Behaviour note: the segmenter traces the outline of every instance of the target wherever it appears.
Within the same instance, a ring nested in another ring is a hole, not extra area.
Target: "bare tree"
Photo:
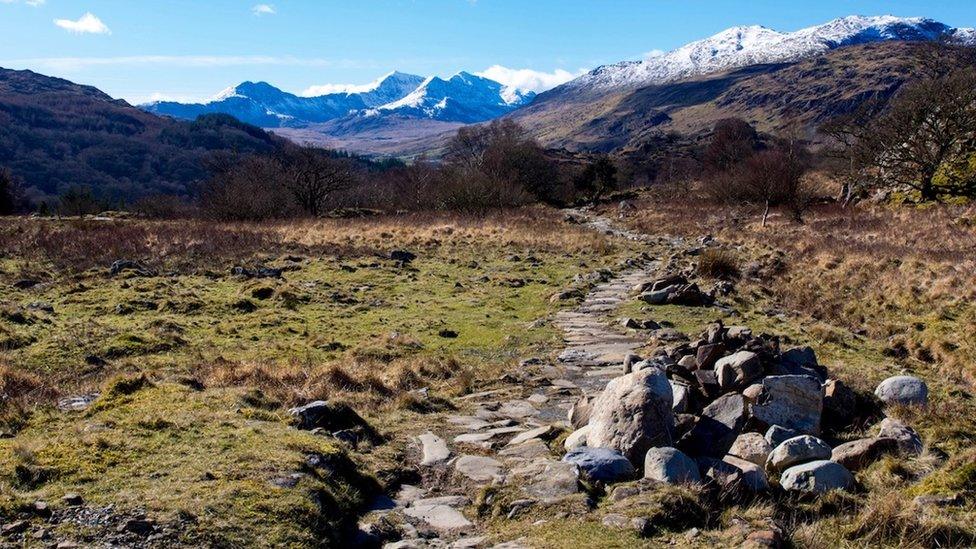
[[[885,114],[879,117],[863,131],[858,132],[855,145],[856,154],[875,175],[882,186],[903,186],[916,190],[923,201],[939,200],[940,195],[957,196],[976,196],[976,175],[969,165],[976,153],[976,69],[963,69],[946,76],[918,81],[902,91]]]
[[[291,194],[296,204],[309,216],[317,217],[323,214],[329,203],[336,193],[347,189],[355,183],[354,171],[346,159],[332,157],[323,150],[307,146],[301,147],[290,147],[282,151],[276,158],[281,183]]]

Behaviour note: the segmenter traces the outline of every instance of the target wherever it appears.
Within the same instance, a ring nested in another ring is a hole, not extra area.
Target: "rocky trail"
[[[404,486],[367,519],[374,520],[396,510],[406,518],[404,539],[386,547],[483,547],[487,542],[475,520],[462,512],[482,486],[515,483],[523,487],[526,498],[518,502],[515,511],[524,511],[539,501],[552,501],[578,492],[576,466],[555,460],[546,443],[561,429],[571,429],[566,416],[583,394],[591,396],[603,390],[611,379],[621,374],[624,360],[645,345],[647,340],[615,323],[615,312],[630,296],[633,286],[652,278],[659,264],[647,258],[630,261],[624,270],[595,284],[576,308],[557,313],[551,322],[562,331],[565,347],[554,362],[535,357],[524,360],[521,371],[509,375],[510,383],[505,388],[461,397],[462,407],[472,408],[471,414],[450,416],[442,427],[417,437],[416,458],[424,480],[419,486]],[[614,228],[609,219],[587,217],[584,222],[594,230],[622,238],[642,240],[643,236]],[[521,547],[515,540],[497,547]],[[578,220],[585,214],[576,211],[569,213]]]
[[[822,425],[854,418],[855,395],[839,381],[830,378],[809,347],[780,351],[777,337],[755,335],[746,327],[711,324],[697,340],[658,325],[625,326],[615,317],[621,305],[635,297],[649,304],[715,305],[717,289],[707,293],[648,254],[628,261],[614,272],[600,271],[582,277],[590,287],[577,307],[557,313],[550,321],[563,333],[564,347],[554,359],[527,357],[517,370],[504,375],[499,388],[458,398],[456,413],[417,437],[409,452],[421,479],[382,500],[359,524],[362,535],[391,549],[410,547],[521,547],[529,545],[516,535],[499,545],[495,528],[489,543],[489,521],[506,518],[568,518],[574,503],[590,513],[594,497],[582,492],[581,478],[605,486],[634,479],[640,470],[644,481],[606,491],[613,502],[636,498],[660,485],[703,484],[724,492],[769,493],[771,489],[816,494],[855,487],[853,472],[888,453],[919,454],[923,444],[915,430],[893,419],[883,421],[879,435],[834,446],[820,439]],[[688,252],[693,243],[655,239],[616,228],[611,220],[574,211],[566,219],[616,237],[664,245],[672,252]],[[891,378],[877,393],[883,403],[924,405],[927,392],[921,379]],[[603,512],[603,524],[644,533],[656,528],[650,519]],[[778,547],[781,531],[773,525],[751,532]],[[637,356],[648,344],[650,333],[660,342],[648,361]],[[782,474],[778,488],[768,478]]]

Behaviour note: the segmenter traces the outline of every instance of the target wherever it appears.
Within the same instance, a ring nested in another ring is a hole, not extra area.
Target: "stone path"
[[[613,377],[620,375],[625,358],[647,344],[639,332],[625,330],[616,320],[615,311],[627,300],[634,285],[653,279],[658,263],[647,259],[630,261],[619,274],[594,286],[577,308],[556,313],[553,324],[564,333],[565,347],[553,365],[537,358],[524,361],[524,370],[513,374],[525,377],[505,388],[462,397],[475,410],[469,415],[452,416],[434,432],[417,437],[417,459],[423,479],[419,486],[405,486],[394,500],[398,510],[408,519],[404,540],[386,545],[390,548],[417,547],[486,547],[475,518],[462,513],[479,487],[490,484],[509,484],[520,487],[526,497],[509,511],[514,516],[539,503],[553,501],[578,492],[576,465],[558,462],[544,441],[562,429],[572,430],[567,421],[568,411],[581,396],[599,393]],[[587,218],[585,212],[573,211],[568,214],[585,222],[593,230],[630,240],[646,240],[644,236],[615,228],[608,218]],[[496,547],[521,547],[518,539]]]

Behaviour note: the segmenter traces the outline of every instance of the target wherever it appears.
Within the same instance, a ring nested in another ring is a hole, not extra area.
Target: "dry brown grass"
[[[29,373],[3,362],[0,366],[0,431],[15,432],[23,426],[27,419],[31,410],[40,403],[47,403],[56,398],[58,394],[54,387],[35,374]]]

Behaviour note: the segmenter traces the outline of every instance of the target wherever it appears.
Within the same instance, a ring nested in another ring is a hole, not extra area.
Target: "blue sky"
[[[880,1],[824,0],[813,2],[758,0],[269,0],[265,2],[231,0],[0,0],[0,67],[34,70],[97,86],[112,95],[138,103],[152,98],[203,99],[244,80],[265,80],[294,93],[328,90],[327,84],[365,84],[394,69],[417,74],[449,76],[461,69],[479,73],[497,65],[488,75],[538,89],[600,64],[638,58],[653,50],[669,50],[735,25],[760,24],[786,32],[849,14],[930,17],[957,27],[976,26],[976,0]]]

